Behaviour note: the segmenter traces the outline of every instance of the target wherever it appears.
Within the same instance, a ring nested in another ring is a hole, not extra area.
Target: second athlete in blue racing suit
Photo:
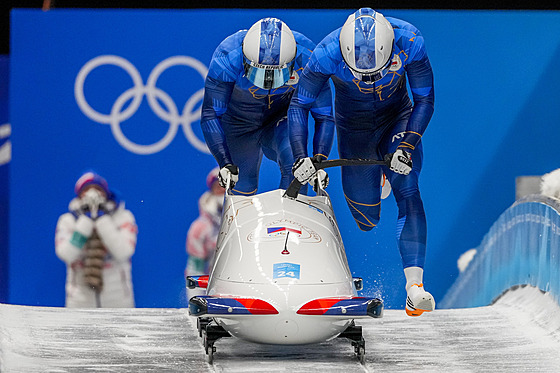
[[[299,76],[310,57],[315,44],[299,32],[292,32],[280,19],[266,18],[257,22],[249,31],[241,30],[228,37],[218,46],[213,55],[205,83],[205,94],[203,103],[201,125],[207,145],[221,168],[237,166],[239,170],[239,179],[232,191],[236,194],[251,195],[256,193],[258,186],[258,177],[263,153],[278,164],[281,172],[280,188],[286,189],[293,178],[291,170],[294,161],[288,135],[287,112],[291,99],[299,80]],[[327,82],[317,89],[316,98],[309,108],[316,122],[315,139],[313,153],[327,158],[332,146],[333,139],[332,96]],[[284,49],[293,41],[293,58],[284,65],[281,60],[290,51],[280,50],[280,38]],[[254,43],[255,57],[249,56],[252,46],[248,43]]]
[[[423,156],[421,138],[431,118],[434,108],[434,91],[432,70],[424,44],[424,38],[418,29],[409,23],[395,18],[386,18],[369,8],[364,8],[351,15],[345,25],[329,34],[317,45],[309,62],[301,75],[299,85],[289,110],[290,134],[295,160],[301,160],[307,158],[307,113],[320,93],[325,82],[331,77],[335,88],[335,120],[340,158],[383,159],[385,155],[394,153],[391,167],[381,166],[354,166],[342,167],[342,184],[347,203],[356,222],[361,230],[368,231],[375,227],[380,219],[380,179],[383,173],[388,176],[398,207],[397,240],[407,281],[407,290],[415,283],[421,287],[426,248],[426,218],[418,185]],[[414,316],[421,314],[422,310],[416,311],[407,306],[407,314]],[[430,311],[434,304],[424,304],[424,311]],[[407,90],[407,79],[412,94],[413,104]],[[296,175],[297,162],[293,168]],[[383,37],[388,41],[383,46]]]

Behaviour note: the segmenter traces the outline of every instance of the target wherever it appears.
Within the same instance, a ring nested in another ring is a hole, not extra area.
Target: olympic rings
[[[197,91],[188,99],[181,114],[172,98],[164,91],[156,87],[156,83],[163,72],[171,67],[180,65],[190,67],[197,71],[204,81],[208,72],[207,67],[199,61],[189,56],[174,56],[166,59],[156,65],[150,74],[145,85],[140,74],[134,65],[124,58],[114,55],[103,55],[94,58],[87,62],[80,70],[76,78],[74,89],[75,99],[82,112],[90,119],[101,124],[109,124],[114,137],[121,146],[133,153],[146,155],[156,153],[166,148],[176,135],[179,126],[182,125],[184,134],[188,141],[198,150],[204,153],[210,154],[205,142],[200,140],[195,134],[192,128],[192,123],[201,119],[201,107],[194,111],[196,104],[202,101],[204,94],[204,87]],[[123,92],[115,101],[109,114],[103,114],[92,108],[85,98],[84,87],[85,81],[90,72],[103,65],[113,65],[121,68],[128,73],[132,79],[133,87]],[[162,139],[150,145],[141,145],[133,142],[126,137],[122,131],[120,124],[136,113],[141,104],[144,94],[147,98],[148,104],[154,113],[162,120],[169,123],[169,129]],[[132,100],[124,111],[123,108],[132,98]],[[164,104],[167,110],[161,106],[160,101]]]

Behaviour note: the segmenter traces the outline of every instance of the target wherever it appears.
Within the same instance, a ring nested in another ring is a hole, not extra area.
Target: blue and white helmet
[[[347,20],[341,29],[340,36],[340,47],[344,61],[354,76],[358,79],[366,83],[371,84],[383,78],[387,73],[391,65],[393,55],[394,33],[392,25],[381,13],[377,12],[370,8],[362,8],[349,16]]]
[[[255,86],[264,89],[270,89],[277,88],[283,85],[290,79],[293,69],[297,48],[296,42],[292,32],[286,24],[277,18],[265,18],[256,22],[248,31],[243,40],[243,48],[245,75]]]

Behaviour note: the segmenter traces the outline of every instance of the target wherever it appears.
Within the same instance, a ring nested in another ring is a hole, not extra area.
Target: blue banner
[[[8,110],[9,102],[8,97],[9,75],[9,57],[5,55],[0,55],[0,303],[8,301],[8,284],[9,272],[8,268],[9,248],[8,232],[9,222],[9,165],[11,158],[11,144],[10,137],[11,129],[9,121]]]

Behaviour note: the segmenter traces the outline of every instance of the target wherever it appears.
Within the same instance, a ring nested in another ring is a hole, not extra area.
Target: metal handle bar
[[[366,159],[338,159],[328,160],[320,162],[313,162],[315,169],[318,170],[332,167],[343,166],[373,165],[384,165],[389,167],[393,153],[385,154],[384,160]],[[285,193],[284,197],[296,198],[302,185],[296,178],[294,178]]]

